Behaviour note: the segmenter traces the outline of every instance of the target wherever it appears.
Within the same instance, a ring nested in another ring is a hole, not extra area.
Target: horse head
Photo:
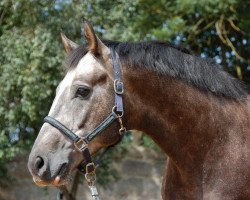
[[[91,25],[85,19],[83,23],[84,29],[84,35],[88,44],[83,48],[67,38],[64,34],[61,35],[64,47],[69,57],[70,65],[64,78],[58,86],[56,90],[56,95],[48,115],[59,121],[74,133],[81,138],[85,136],[99,124],[111,111],[114,104],[114,88],[113,84],[114,80],[112,61],[110,57],[110,50],[96,35]],[[83,161],[83,157],[81,153],[77,151],[71,141],[65,135],[61,134],[59,130],[47,123],[44,123],[36,139],[29,157],[28,167],[36,184],[41,185],[54,185],[56,186],[66,184],[70,177],[71,172]],[[92,155],[100,149],[111,145],[117,142],[122,137],[116,132],[119,128],[115,122],[96,137],[88,144],[88,149]],[[77,55],[82,56],[76,64],[74,60]],[[60,177],[60,181],[55,181],[55,177]]]

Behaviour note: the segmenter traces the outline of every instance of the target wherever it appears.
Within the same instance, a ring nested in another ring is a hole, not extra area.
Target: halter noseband
[[[80,137],[74,133],[64,125],[53,117],[47,116],[44,118],[44,122],[48,123],[57,129],[72,141],[75,147],[78,151],[82,152],[84,160],[86,167],[86,172],[85,176],[87,180],[91,185],[95,178],[95,166],[92,161],[90,153],[88,147],[88,143],[94,139],[98,135],[103,131],[116,120],[118,120],[120,127],[119,132],[122,136],[126,131],[126,130],[122,122],[122,117],[124,113],[123,100],[122,96],[124,91],[123,83],[121,77],[121,69],[119,57],[117,53],[111,47],[110,50],[113,67],[114,75],[114,84],[115,100],[115,104],[112,110],[110,115],[97,126],[94,130],[83,137]],[[80,171],[84,171],[80,165],[79,167]]]

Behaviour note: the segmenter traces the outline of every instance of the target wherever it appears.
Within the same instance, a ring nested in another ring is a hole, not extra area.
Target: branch
[[[216,30],[217,32],[219,37],[224,44],[227,45],[227,43],[223,36],[222,29],[222,23],[224,16],[223,17],[222,15],[218,21],[217,20],[215,24]]]
[[[241,32],[240,28],[237,27],[232,20],[228,19],[228,21],[233,29],[234,29],[238,32],[242,33],[242,30]]]
[[[1,12],[0,19],[0,25],[2,25],[3,21],[3,19],[5,15],[7,12],[8,8],[12,6],[12,1],[8,1],[3,7],[3,11]]]
[[[195,33],[196,35],[200,34],[200,33],[205,31],[211,27],[211,26],[216,22],[212,21],[211,22],[206,25],[206,26],[199,30]]]
[[[225,29],[224,19],[224,15],[221,15],[220,19],[217,21],[215,25],[216,25],[216,29],[219,37],[223,43],[231,48],[231,49],[235,54],[236,58],[242,61],[244,61],[248,63],[250,63],[250,61],[246,59],[241,56],[240,56],[235,47],[228,37],[227,34],[226,30]]]
[[[193,38],[196,34],[195,33],[200,24],[205,20],[202,18],[199,20],[198,21],[193,27],[192,30],[189,35],[187,39],[189,40],[187,41],[190,41],[192,37]]]
[[[210,27],[216,22],[212,21],[202,28],[198,29],[198,27],[206,20],[203,18],[201,19],[196,23],[192,29],[192,30],[188,36],[187,40],[189,41],[193,41],[191,40],[195,39],[196,36],[210,28]]]
[[[240,29],[238,26],[236,26],[234,22],[232,21],[234,20],[227,19],[227,20],[233,29],[240,33],[244,35],[250,35]]]
[[[195,25],[194,24],[193,31],[197,30],[197,29],[201,23],[202,24],[204,22],[204,18],[202,18],[199,20],[198,21]]]
[[[243,78],[241,67],[238,65],[236,65],[236,72],[239,79],[242,80]]]
[[[5,15],[7,11],[7,7],[4,7],[0,17],[0,25],[2,25],[4,16]]]
[[[236,50],[236,49],[233,44],[230,40],[226,34],[225,33],[225,38],[228,45],[235,54],[235,55],[239,60],[249,62],[249,60],[247,60],[241,56],[239,54]]]

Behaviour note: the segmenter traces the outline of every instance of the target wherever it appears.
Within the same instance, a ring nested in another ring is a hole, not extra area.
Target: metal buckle
[[[78,141],[74,142],[74,145],[76,149],[80,152],[82,152],[83,149],[87,148],[87,144],[83,138],[80,138]]]
[[[121,80],[115,79],[114,82],[114,90],[116,94],[118,94],[122,95],[124,91],[123,82]],[[116,86],[119,84],[121,84],[121,91],[118,90],[120,89]]]

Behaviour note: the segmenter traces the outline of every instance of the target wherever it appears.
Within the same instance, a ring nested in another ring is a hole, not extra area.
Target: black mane
[[[203,90],[209,91],[219,96],[222,96],[240,100],[246,99],[247,94],[244,88],[244,84],[230,75],[226,72],[222,70],[220,66],[210,60],[204,59],[194,55],[187,49],[163,42],[140,42],[136,43],[128,42],[122,42],[104,41],[105,45],[115,50],[119,55],[122,63],[142,67],[160,74],[182,79],[182,80]],[[87,52],[86,45],[81,45],[68,57],[68,63],[70,67],[76,66],[80,60]]]

